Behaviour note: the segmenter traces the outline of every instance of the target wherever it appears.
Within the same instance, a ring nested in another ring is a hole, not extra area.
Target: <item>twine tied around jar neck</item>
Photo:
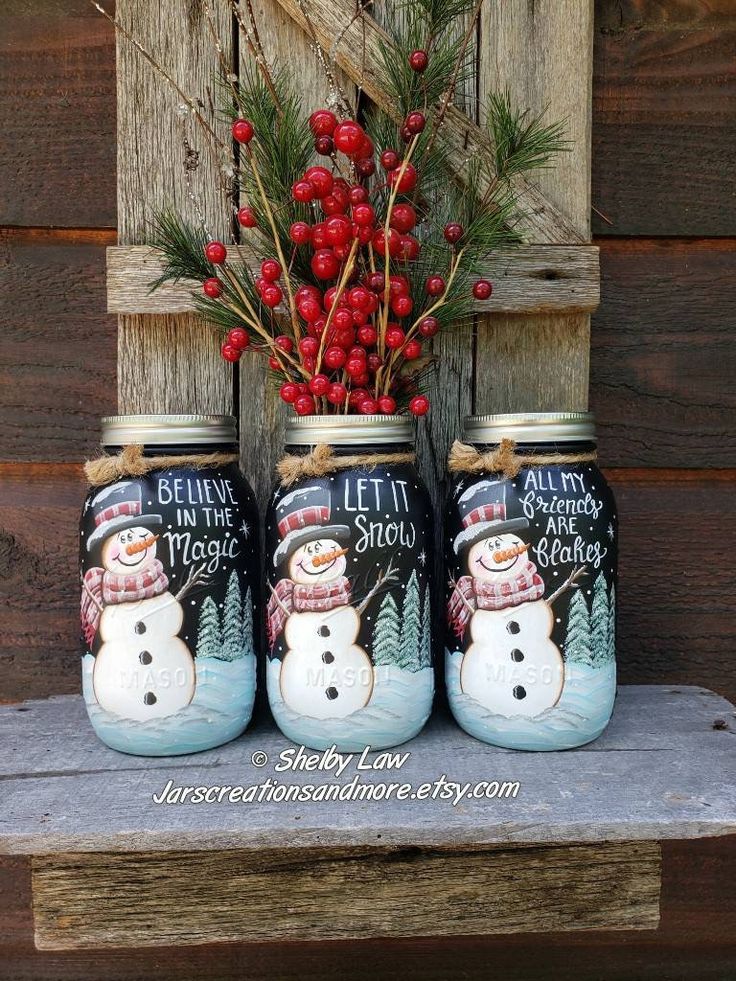
[[[575,454],[571,453],[527,454],[517,452],[515,440],[504,438],[496,448],[481,453],[473,446],[456,440],[451,447],[448,460],[448,469],[454,473],[468,473],[475,474],[485,472],[500,473],[508,479],[513,479],[525,467],[593,462],[597,460],[597,451],[588,451]]]
[[[238,455],[233,453],[223,453],[145,456],[143,448],[140,444],[131,444],[123,447],[119,454],[110,456],[106,455],[84,463],[84,472],[89,484],[94,487],[108,484],[127,477],[141,477],[154,470],[176,467],[188,467],[196,469],[224,466],[238,461]]]
[[[316,445],[307,453],[303,455],[287,454],[277,463],[276,468],[282,487],[289,487],[303,477],[319,477],[350,468],[371,468],[383,464],[415,463],[416,455],[412,452],[380,453],[341,455],[336,455],[329,445],[321,443]]]

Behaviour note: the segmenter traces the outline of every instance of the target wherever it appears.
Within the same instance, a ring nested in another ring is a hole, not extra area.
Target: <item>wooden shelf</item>
[[[734,764],[734,707],[713,692],[691,687],[621,687],[611,725],[599,740],[578,750],[547,754],[506,751],[473,740],[442,715],[435,716],[422,734],[399,751],[411,754],[400,769],[359,772],[362,782],[431,783],[444,774],[449,782],[519,781],[516,799],[464,799],[457,807],[444,800],[157,804],[153,800],[167,785],[195,787],[251,786],[275,778],[282,784],[348,785],[356,776],[357,755],[339,778],[331,772],[273,770],[282,752],[296,747],[265,722],[224,747],[194,756],[152,759],[129,757],[105,748],[92,733],[81,698],[68,696],[0,708],[1,778],[0,853],[34,855],[33,889],[37,944],[51,948],[137,944],[196,943],[217,940],[512,932],[526,930],[653,928],[658,919],[659,841],[736,833],[736,789],[728,776]],[[257,768],[250,759],[256,750],[268,755],[268,764]],[[254,902],[265,912],[253,921]],[[399,902],[402,887],[413,903]]]

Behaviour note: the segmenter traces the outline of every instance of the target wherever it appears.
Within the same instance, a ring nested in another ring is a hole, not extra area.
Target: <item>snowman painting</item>
[[[458,500],[463,526],[453,545],[455,554],[463,560],[468,574],[449,582],[452,590],[447,609],[448,622],[461,642],[469,629],[470,643],[463,655],[460,672],[460,689],[492,713],[509,718],[514,716],[535,717],[558,704],[565,681],[565,664],[560,650],[551,637],[555,621],[552,606],[555,600],[585,572],[584,568],[576,569],[567,581],[548,599],[544,598],[545,584],[528,555],[529,545],[516,533],[529,526],[525,516],[508,516],[506,506],[504,481],[485,480],[473,484]],[[501,498],[492,503],[478,503],[487,500],[491,497]]]
[[[133,482],[120,482],[102,490],[90,501],[95,527],[87,542],[87,551],[101,564],[87,570],[82,580],[81,622],[83,636],[91,652],[96,652],[93,674],[94,696],[102,708],[123,718],[140,721],[172,715],[189,704],[194,696],[196,680],[194,660],[188,647],[178,635],[183,623],[182,597],[196,584],[203,581],[203,569],[192,570],[184,587],[174,596],[169,590],[169,581],[157,553],[158,534],[153,531],[162,524],[161,514],[143,514],[140,486]]]
[[[385,574],[380,573],[374,585],[359,605],[353,606],[352,583],[346,575],[350,530],[347,525],[330,524],[331,506],[329,490],[318,485],[294,490],[278,501],[277,518],[280,540],[273,557],[275,568],[285,562],[288,574],[272,587],[268,607],[268,640],[272,651],[282,633],[285,650],[279,677],[280,695],[288,707],[298,714],[321,720],[344,718],[365,707],[371,699],[375,680],[373,664],[367,652],[357,644],[363,612],[380,589],[396,576],[390,564]]]

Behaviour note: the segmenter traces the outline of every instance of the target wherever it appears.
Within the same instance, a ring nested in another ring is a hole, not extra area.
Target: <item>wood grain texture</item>
[[[40,950],[114,946],[150,946],[268,940],[331,940],[366,937],[398,937],[506,934],[557,930],[622,929],[654,929],[659,922],[660,850],[656,842],[611,845],[469,851],[375,850],[368,852],[308,851],[296,859],[276,850],[252,854],[234,851],[153,855],[83,854],[34,858],[32,884],[36,943]]]
[[[736,462],[736,445],[733,422],[736,417],[736,347],[732,314],[736,301],[736,242],[732,240],[679,241],[663,240],[613,240],[602,243],[602,305],[593,320],[591,361],[591,407],[598,417],[600,459],[609,466],[694,467],[732,467]]]
[[[86,0],[4,0],[0,42],[0,225],[115,226],[115,74],[113,29]]]
[[[227,227],[229,209],[221,189],[219,166],[225,161],[212,151],[195,123],[180,112],[181,99],[122,36],[118,35],[117,51],[118,107],[118,240],[125,245],[144,241],[155,212],[172,206],[185,216],[196,220],[195,208],[188,196],[183,172],[184,138],[201,152],[199,169],[194,173],[192,191],[213,233],[222,234]],[[119,322],[118,377],[119,406],[122,412],[232,412],[232,369],[219,357],[219,333],[191,318],[121,316]],[[191,97],[199,98],[222,138],[228,139],[225,121],[216,122],[212,107],[218,63],[202,0],[184,5],[175,0],[151,4],[143,0],[118,0],[117,12],[121,22],[143,44]],[[223,45],[230,48],[230,21],[224,4],[213,5]]]
[[[593,156],[593,204],[606,218],[595,216],[596,234],[712,236],[733,234],[736,220],[736,48],[736,9],[730,0],[706,3],[701,0],[596,0]]]
[[[587,241],[590,231],[591,74],[592,70],[593,0],[559,0],[553,4],[537,4],[519,0],[504,3],[485,5],[481,18],[479,89],[481,107],[489,92],[508,90],[516,103],[538,113],[547,108],[549,120],[565,119],[567,138],[573,142],[569,151],[556,159],[553,167],[537,176],[541,191],[572,223],[578,234]],[[476,353],[475,412],[500,412],[586,409],[588,400],[590,318],[583,314],[526,316],[499,314],[479,320]]]
[[[60,460],[78,458],[93,450],[98,440],[100,416],[116,411],[115,370],[116,320],[104,314],[104,248],[97,235],[73,236],[67,233],[45,234],[7,230],[0,232],[0,320],[3,329],[0,350],[0,457],[6,460]]]
[[[149,981],[153,963],[160,981],[283,981],[342,981],[348,972],[352,981],[373,981],[377,978],[401,978],[410,981],[443,981],[461,976],[469,981],[487,981],[489,968],[508,981],[555,981],[569,977],[572,964],[576,981],[663,981],[726,981],[736,972],[736,896],[731,884],[736,873],[736,838],[662,842],[661,925],[654,931],[593,931],[475,937],[380,939],[301,943],[224,944],[181,947],[133,948],[56,952],[35,950],[30,905],[30,858],[0,858],[0,962],[4,977],[32,981]]]

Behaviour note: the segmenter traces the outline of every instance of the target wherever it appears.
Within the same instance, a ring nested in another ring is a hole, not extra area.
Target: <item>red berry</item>
[[[375,345],[377,338],[377,330],[371,325],[365,325],[360,327],[357,333],[357,338],[361,345],[368,347]]]
[[[316,357],[311,355],[304,355],[302,359],[302,363],[304,368],[307,372],[312,373],[316,371]]]
[[[423,416],[428,412],[430,404],[428,398],[423,395],[418,395],[411,399],[409,406],[410,412],[416,416]]]
[[[389,279],[389,286],[390,296],[392,299],[398,296],[409,295],[409,280],[404,275],[392,275]]]
[[[400,130],[400,136],[402,140],[405,144],[410,144],[413,138],[413,135],[409,129],[404,124]]]
[[[366,365],[364,360],[361,358],[348,358],[345,364],[345,371],[351,378],[355,378],[361,375],[365,372]]]
[[[323,311],[319,302],[312,296],[305,296],[297,304],[298,313],[309,323],[313,323],[321,317]]]
[[[315,195],[318,199],[322,199],[331,193],[333,187],[334,181],[332,174],[327,168],[319,166],[311,166],[305,173],[304,177],[314,188]]]
[[[424,72],[428,66],[429,60],[427,52],[421,49],[416,49],[409,56],[409,64],[413,71],[420,73]]]
[[[411,235],[403,235],[401,238],[400,258],[408,262],[416,260],[418,258],[421,248],[419,241]]]
[[[354,155],[354,159],[359,160],[370,158],[374,156],[374,144],[370,138],[366,133],[360,148]]]
[[[395,297],[391,302],[391,309],[397,317],[406,317],[412,312],[413,306],[413,300],[408,296],[402,296]]]
[[[355,388],[350,392],[349,401],[349,406],[357,408],[364,399],[369,397],[368,393],[363,388]]]
[[[325,223],[325,232],[328,243],[333,246],[340,245],[345,245],[352,239],[352,226],[350,221],[345,215],[332,215]]]
[[[325,226],[324,222],[320,222],[312,227],[311,234],[311,243],[314,250],[324,249],[328,245]]]
[[[380,162],[385,171],[393,171],[399,166],[400,160],[398,153],[392,149],[388,149],[383,151],[380,157]]]
[[[218,277],[210,277],[203,282],[203,290],[206,296],[213,299],[217,299],[222,295],[223,289],[223,283]]]
[[[281,288],[272,282],[264,287],[261,293],[262,302],[269,308],[275,308],[283,300],[283,294]]]
[[[342,261],[346,260],[350,252],[350,247],[347,243],[343,244],[334,245],[332,249],[333,253],[338,260]]]
[[[335,332],[334,339],[334,344],[346,351],[351,348],[355,341],[355,332],[352,328],[348,330],[340,330]]]
[[[257,218],[252,208],[246,206],[239,209],[237,217],[241,227],[252,228],[257,226]]]
[[[294,401],[294,406],[295,410],[298,415],[306,415],[313,414],[316,408],[314,400],[311,395],[301,395]]]
[[[493,288],[492,283],[484,279],[478,279],[473,286],[473,294],[476,299],[481,300],[488,300],[492,294]]]
[[[439,296],[443,294],[445,290],[445,282],[442,276],[438,275],[432,275],[427,278],[425,288],[428,295],[433,296]]]
[[[379,272],[367,274],[365,279],[365,283],[372,291],[379,292],[383,290],[385,285],[385,277],[383,273]]]
[[[368,191],[361,185],[356,184],[350,187],[348,194],[350,204],[354,206],[360,204],[367,202],[369,198]]]
[[[289,234],[291,241],[298,245],[305,245],[310,243],[312,231],[310,226],[305,222],[296,222],[291,225]]]
[[[268,361],[270,368],[274,371],[282,371],[283,367],[279,359],[274,356],[270,356]]]
[[[226,247],[219,241],[212,241],[207,244],[204,251],[207,259],[210,263],[216,264],[220,264],[224,263],[227,255]]]
[[[241,327],[236,327],[229,331],[226,342],[241,351],[247,348],[250,343],[250,337],[247,330]]]
[[[390,226],[402,234],[407,234],[417,225],[417,215],[415,210],[409,203],[399,203],[393,207],[390,218]]]
[[[352,120],[348,120],[337,124],[333,134],[335,145],[338,149],[347,155],[353,154],[360,150],[363,144],[365,134],[361,126],[356,122]]]
[[[401,348],[405,342],[405,332],[399,327],[395,326],[387,329],[385,336],[385,342],[387,347],[392,350]]]
[[[453,244],[457,243],[464,234],[464,229],[462,225],[456,222],[446,224],[443,234],[448,243]]]
[[[361,414],[372,415],[377,413],[379,408],[378,402],[374,399],[370,397],[367,397],[362,400],[358,406],[358,409]]]
[[[300,353],[306,357],[312,357],[316,356],[319,350],[319,341],[310,336],[300,339],[298,346]]]
[[[401,248],[401,237],[395,229],[389,229],[388,237],[386,237],[385,228],[380,228],[375,233],[372,240],[374,249],[383,257],[386,253],[387,242],[389,255],[393,257],[397,256]]]
[[[421,335],[426,338],[430,338],[436,335],[439,329],[439,321],[434,316],[427,316],[419,323],[418,330]]]
[[[294,347],[292,339],[285,335],[280,335],[275,338],[274,344],[281,350],[287,353],[291,353]]]
[[[334,142],[331,136],[324,135],[318,137],[315,141],[315,149],[317,153],[323,156],[331,156],[335,150]]]
[[[332,370],[337,370],[343,367],[347,359],[346,351],[342,347],[334,346],[329,348],[324,352],[323,359],[325,365]]]
[[[374,352],[368,355],[367,362],[368,371],[375,373],[383,364],[383,360],[380,355]]]
[[[345,214],[346,207],[336,195],[332,194],[322,199],[321,204],[323,213],[327,216]]]
[[[304,178],[295,182],[292,187],[292,197],[297,201],[301,203],[309,203],[315,198],[315,190],[312,184]]]
[[[369,293],[363,286],[356,286],[348,293],[348,299],[351,307],[361,310],[366,308],[369,303]]]
[[[316,136],[332,136],[338,124],[338,120],[334,113],[326,109],[318,109],[313,112],[309,118],[309,126],[312,132]]]
[[[334,278],[338,275],[340,267],[339,261],[332,251],[325,249],[319,249],[313,256],[311,262],[311,268],[314,275],[320,279],[329,279]]]
[[[402,353],[407,360],[413,360],[419,357],[422,351],[421,343],[417,339],[412,339],[406,343]]]
[[[372,206],[366,203],[361,203],[353,206],[352,211],[352,217],[354,222],[360,226],[370,226],[374,224],[375,220],[375,212]]]
[[[237,119],[232,125],[232,136],[238,143],[247,144],[251,141],[254,135],[254,129],[251,122],[244,119]]]
[[[353,325],[353,320],[351,311],[346,308],[340,308],[333,315],[332,323],[337,330],[349,330]]]
[[[348,390],[343,384],[335,382],[331,384],[327,393],[327,399],[330,403],[335,405],[344,403],[348,395]]]
[[[423,113],[417,111],[413,111],[407,116],[404,124],[406,128],[412,135],[416,135],[422,132],[426,125],[426,119]]]
[[[237,362],[241,356],[241,350],[229,343],[225,342],[221,347],[221,356],[227,361],[231,363]]]
[[[405,193],[412,191],[416,186],[418,178],[417,171],[413,164],[409,163],[405,167],[402,174],[400,169],[391,170],[388,174],[388,183],[392,188],[396,186],[400,192]]]
[[[298,385],[292,382],[284,382],[280,388],[280,396],[285,403],[290,404],[295,401],[299,394],[299,389]]]
[[[280,263],[274,259],[267,259],[262,262],[261,269],[261,276],[268,282],[274,282],[279,279],[282,273],[282,269]]]
[[[355,358],[361,359],[362,361],[366,361],[367,355],[365,348],[359,345],[354,345],[348,352],[348,359]]]
[[[327,376],[323,374],[315,374],[310,380],[308,384],[312,394],[319,397],[326,395],[330,387],[330,382]]]
[[[371,158],[366,157],[358,160],[355,163],[355,168],[358,175],[363,178],[372,176],[375,172],[376,168],[375,161]]]
[[[381,395],[378,400],[378,408],[381,413],[386,414],[393,414],[396,409],[396,400],[392,397],[388,395]]]

